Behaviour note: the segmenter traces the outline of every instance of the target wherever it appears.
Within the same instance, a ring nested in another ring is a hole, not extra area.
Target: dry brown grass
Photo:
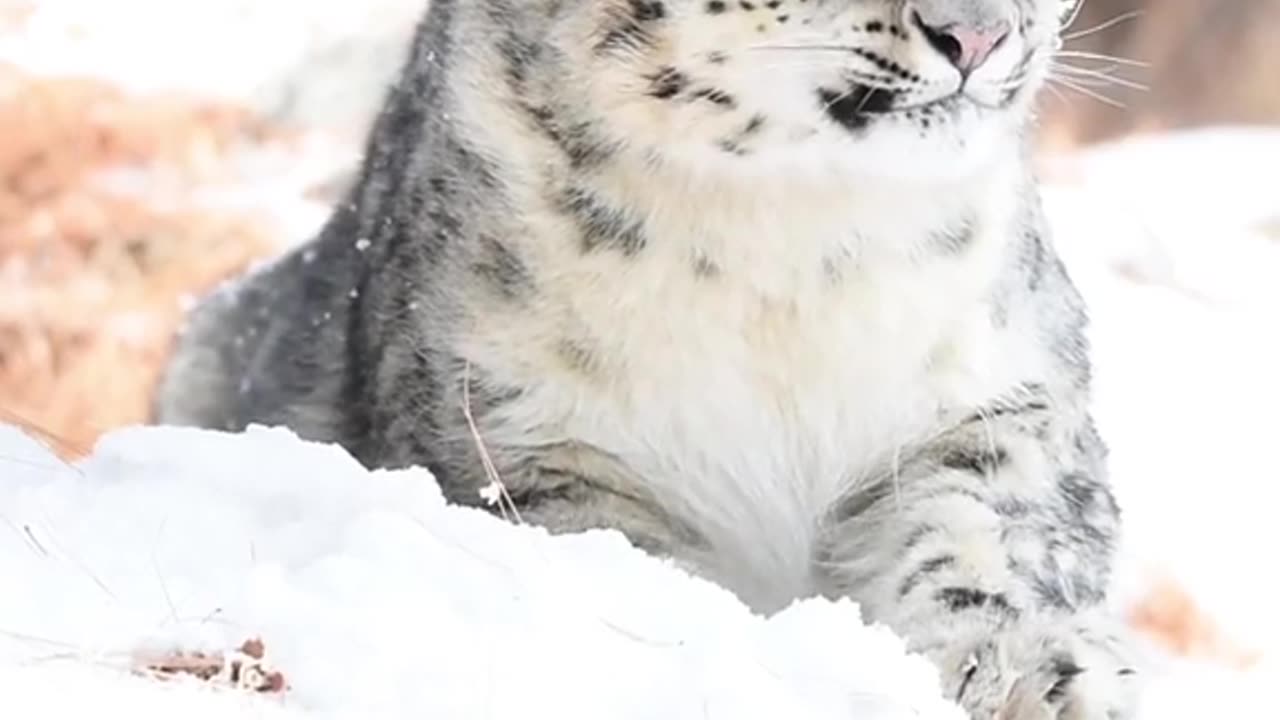
[[[132,167],[162,173],[180,184],[212,171],[234,142],[258,139],[269,130],[237,108],[172,98],[132,98],[96,80],[34,78],[8,67],[0,70],[0,235],[0,420],[16,421],[50,438],[65,455],[76,455],[87,449],[102,431],[147,419],[150,392],[180,316],[183,295],[202,291],[272,250],[270,240],[251,219],[190,208],[155,208],[144,199],[109,192],[94,181],[95,173],[110,168]]]

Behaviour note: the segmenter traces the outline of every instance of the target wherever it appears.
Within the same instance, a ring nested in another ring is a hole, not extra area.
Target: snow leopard
[[[726,588],[762,615],[809,597],[853,600],[868,621],[889,627],[937,667],[942,690],[974,719],[1122,720],[1135,714],[1137,661],[1108,593],[1122,522],[1107,473],[1107,449],[1092,419],[1087,310],[1050,238],[1032,162],[1037,98],[1076,6],[1075,0],[432,0],[364,145],[357,177],[315,238],[202,298],[187,319],[156,395],[155,422],[237,431],[251,424],[285,426],[305,439],[338,444],[369,468],[426,467],[456,504],[483,507],[555,533],[616,529],[640,549]]]

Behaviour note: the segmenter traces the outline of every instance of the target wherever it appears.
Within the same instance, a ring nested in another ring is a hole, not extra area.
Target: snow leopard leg
[[[1043,718],[1122,720],[1134,715],[1134,664],[1120,625],[1108,618],[1103,606],[1119,525],[1119,512],[1104,478],[1104,447],[1086,413],[1071,422],[1052,410],[1047,398],[1031,397],[980,412],[966,423],[918,449],[886,475],[848,498],[832,511],[816,561],[827,591],[858,600],[869,620],[883,622],[905,637],[910,647],[932,659],[941,670],[944,690],[976,719],[1027,720]]]

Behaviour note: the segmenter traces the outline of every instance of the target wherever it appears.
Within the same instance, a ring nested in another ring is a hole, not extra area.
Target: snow
[[[310,191],[339,179],[354,166],[366,131],[402,59],[413,27],[428,0],[364,0],[355,3],[306,0],[217,0],[209,2],[158,0],[0,0],[0,62],[40,76],[80,76],[107,80],[125,91],[142,95],[190,97],[247,108],[279,129],[298,131],[293,141],[243,142],[224,157],[209,158],[202,178],[172,177],[157,168],[122,167],[98,174],[93,182],[120,195],[144,195],[152,207],[232,211],[259,221],[277,236],[282,250],[308,238],[326,221],[330,208],[312,198]]]
[[[115,195],[137,198],[156,210],[204,210],[232,216],[251,217],[263,224],[282,250],[306,241],[320,229],[331,213],[331,205],[311,197],[311,191],[347,173],[359,158],[356,148],[327,132],[310,131],[288,140],[269,140],[259,143],[242,143],[220,158],[195,179],[169,177],[164,168],[144,167],[116,167],[94,173],[90,180],[94,185]]]
[[[107,436],[88,460],[68,466],[13,429],[0,431],[0,578],[24,591],[0,593],[0,717],[49,718],[80,716],[104,705],[146,708],[146,716],[360,718],[484,717],[499,718],[832,718],[960,720],[959,710],[939,697],[936,673],[923,658],[905,655],[901,641],[886,629],[862,626],[855,605],[805,600],[766,620],[751,613],[727,592],[634,549],[611,530],[555,537],[535,528],[506,523],[482,511],[447,505],[426,471],[367,472],[336,447],[304,443],[286,431],[252,428],[242,436],[166,428],[129,429]],[[264,639],[269,663],[284,672],[292,688],[281,697],[219,691],[190,682],[160,682],[128,673],[136,653],[229,649],[256,635]]]
[[[45,74],[109,77],[131,91],[147,93],[179,91],[242,102],[275,119],[340,130],[360,135],[397,67],[417,19],[428,0],[362,0],[358,2],[321,2],[314,0],[214,0],[209,2],[161,0],[0,0],[0,7],[26,7],[28,13],[15,32],[0,34],[0,60]]]

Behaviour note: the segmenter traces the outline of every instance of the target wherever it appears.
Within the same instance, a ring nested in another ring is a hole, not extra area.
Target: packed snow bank
[[[134,429],[107,436],[90,459],[70,467],[15,430],[0,428],[0,706],[0,717],[77,718],[105,707],[129,707],[131,717],[263,718],[755,718],[960,720],[959,710],[940,699],[936,674],[923,658],[905,655],[901,641],[885,629],[864,627],[853,604],[806,600],[767,620],[750,613],[727,592],[635,550],[613,531],[554,537],[536,528],[512,526],[478,510],[446,505],[434,481],[425,471],[367,472],[337,447],[303,443],[286,431],[255,428],[240,436],[178,429]],[[232,649],[250,637],[262,637],[270,665],[284,674],[292,689],[282,697],[218,691],[194,680],[165,682],[128,673],[133,653]]]

